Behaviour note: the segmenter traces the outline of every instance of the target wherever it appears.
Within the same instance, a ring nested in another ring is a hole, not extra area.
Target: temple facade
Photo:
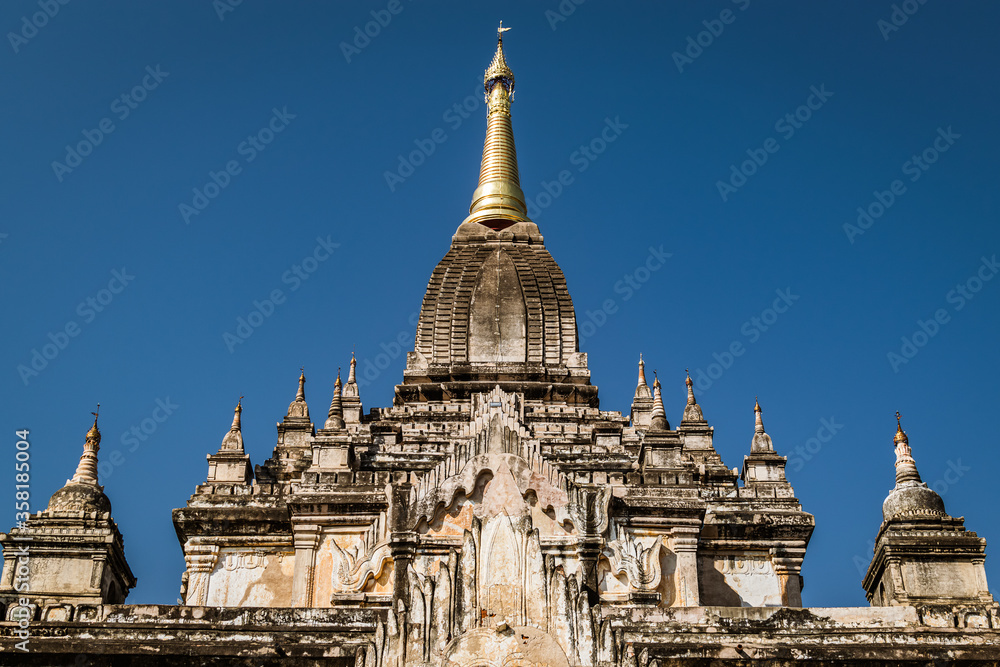
[[[172,518],[185,560],[179,605],[124,605],[136,582],[96,470],[100,438],[96,416],[76,473],[42,511],[0,537],[5,552],[0,589],[0,647],[8,665],[94,665],[276,665],[600,667],[811,660],[824,664],[927,664],[928,660],[1000,665],[1000,612],[985,582],[985,541],[946,512],[941,497],[920,480],[907,436],[896,420],[896,482],[883,507],[884,519],[863,586],[871,607],[802,609],[800,569],[815,525],[785,475],[786,457],[766,432],[760,403],[747,407],[747,449],[740,468],[728,468],[713,446],[714,431],[687,377],[664,379],[685,402],[666,400],[658,377],[649,385],[641,357],[629,412],[602,410],[579,343],[576,316],[565,278],[528,213],[519,179],[511,120],[514,80],[499,31],[496,52],[483,78],[488,121],[479,178],[468,217],[457,226],[450,248],[431,273],[403,376],[391,406],[364,410],[352,356],[346,383],[338,373],[332,389],[310,408],[304,372],[278,429],[273,455],[255,466],[244,449],[239,401],[229,430],[208,456],[206,479]],[[30,651],[16,648],[30,635]]]

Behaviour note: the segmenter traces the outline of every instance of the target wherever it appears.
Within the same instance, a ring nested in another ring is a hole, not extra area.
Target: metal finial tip
[[[100,432],[98,426],[98,420],[100,405],[98,402],[96,411],[90,413],[95,416],[94,422],[91,428],[87,433],[87,439],[96,438],[99,443],[100,437]]]
[[[894,437],[894,443],[898,444],[901,442],[908,443],[908,439],[905,433],[901,427],[901,415],[897,410],[896,414],[897,420],[897,431]]]

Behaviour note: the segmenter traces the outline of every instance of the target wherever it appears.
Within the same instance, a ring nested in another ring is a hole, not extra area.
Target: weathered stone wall
[[[873,665],[1000,665],[1000,634],[997,613],[967,616],[960,610],[937,607],[823,608],[806,609],[710,607],[675,609],[615,606],[594,608],[597,663],[603,667],[647,667],[651,665],[760,665],[787,666],[807,660],[814,665],[868,666]],[[91,607],[86,619],[61,622],[32,621],[28,654],[15,651],[17,623],[0,622],[0,664],[30,665],[194,667],[232,665],[260,667],[317,667],[321,665],[392,665],[368,655],[378,641],[386,642],[391,637],[383,629],[387,612],[370,609],[233,609],[137,605]],[[531,627],[493,627],[476,629],[446,643],[442,660],[432,664],[453,665],[501,664],[505,657],[520,655],[518,664],[575,665],[575,649],[567,652],[549,634]]]

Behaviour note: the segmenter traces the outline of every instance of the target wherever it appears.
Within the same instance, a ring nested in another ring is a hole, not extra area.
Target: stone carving
[[[332,586],[334,593],[358,592],[363,589],[369,577],[377,577],[381,574],[383,566],[392,557],[388,544],[383,544],[378,546],[370,552],[364,552],[359,554],[356,547],[345,550],[337,546],[335,542],[330,542],[335,558],[335,563],[332,576]]]
[[[248,553],[227,553],[223,561],[223,566],[226,571],[231,571],[239,569],[243,569],[252,570],[265,565],[266,558],[266,554],[257,551]]]
[[[577,559],[557,553],[580,539],[578,523],[594,528],[604,523],[610,495],[602,490],[569,495],[565,478],[532,455],[529,441],[522,439],[516,426],[508,429],[497,416],[480,420],[485,434],[477,453],[456,470],[448,462],[435,468],[442,477],[433,485],[418,485],[409,496],[408,522],[422,538],[448,545],[446,553],[418,555],[407,565],[409,612],[404,622],[400,613],[396,618],[401,625],[398,657],[405,663],[467,664],[468,646],[507,641],[504,633],[514,633],[523,641],[559,647],[558,659],[527,660],[522,651],[492,656],[489,664],[556,664],[593,665],[596,655],[595,624],[588,591],[582,589]],[[496,390],[490,397],[505,403],[516,415],[516,403]]]
[[[607,543],[604,552],[611,566],[611,571],[615,574],[625,573],[632,587],[641,591],[650,591],[656,589],[660,582],[661,572],[659,557],[662,544],[662,537],[658,535],[650,547],[644,547],[627,531],[623,531],[622,537]]]
[[[378,578],[386,564],[391,558],[391,553],[386,532],[386,517],[384,512],[377,517],[375,521],[361,536],[356,544],[347,548],[341,548],[334,539],[330,541],[333,558],[333,566],[331,574],[331,589],[334,596],[344,593],[353,593],[362,591],[370,577]]]

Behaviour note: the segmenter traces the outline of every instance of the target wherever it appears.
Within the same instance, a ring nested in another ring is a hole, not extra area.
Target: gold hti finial
[[[484,85],[487,102],[490,102],[490,95],[493,84],[498,82],[503,83],[508,96],[513,95],[514,85],[514,76],[506,62],[503,47],[503,33],[511,29],[509,28],[504,28],[501,21],[497,33],[498,40],[497,47],[494,57],[484,75]]]
[[[98,428],[98,421],[99,415],[100,403],[97,403],[97,407],[95,412],[90,413],[95,417],[93,425],[87,434],[87,438],[96,438],[99,443],[101,436],[100,432]]]
[[[897,444],[901,442],[908,444],[908,439],[905,433],[901,427],[901,417],[900,413],[896,410],[897,424],[897,431],[894,437],[894,443]]]
[[[304,384],[305,386],[304,365],[300,369],[300,376],[299,381],[298,388],[295,400],[299,402],[305,402]]]
[[[515,86],[514,74],[507,64],[502,41],[503,33],[510,28],[505,28],[501,25],[497,30],[498,40],[495,54],[484,74],[484,89],[487,108],[487,131],[484,146],[478,185],[473,195],[470,214],[462,223],[479,223],[498,231],[517,222],[528,222],[526,200],[519,184],[519,173],[510,117],[510,108]]]

